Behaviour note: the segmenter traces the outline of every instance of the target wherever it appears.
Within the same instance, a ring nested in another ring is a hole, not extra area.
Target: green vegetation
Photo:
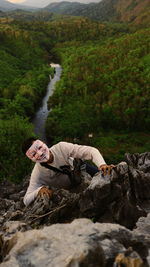
[[[88,142],[87,138],[88,134],[92,132],[94,136],[90,142],[98,147],[106,154],[109,161],[113,159],[117,162],[123,155],[125,151],[136,152],[143,152],[150,149],[150,143],[145,140],[148,136],[143,135],[136,133],[140,141],[136,144],[130,136],[134,136],[134,131],[148,131],[150,128],[150,110],[149,106],[150,98],[149,89],[150,91],[149,83],[150,79],[149,70],[149,61],[150,49],[149,45],[150,39],[150,30],[146,29],[117,39],[108,40],[103,44],[97,42],[94,46],[90,44],[77,46],[72,44],[70,48],[65,45],[57,48],[57,52],[61,56],[63,67],[63,74],[61,80],[57,85],[55,92],[49,101],[49,106],[53,108],[47,121],[47,132],[49,137],[55,142],[62,139],[69,140],[73,140],[77,138],[82,142]],[[124,138],[126,145],[116,140],[118,133]],[[106,140],[101,147],[101,138],[97,138],[103,130],[102,140]],[[112,153],[107,153],[106,151],[110,152],[110,146],[114,153],[117,148],[117,155],[113,156]],[[120,147],[122,144],[122,150]]]
[[[33,134],[32,127],[28,121],[23,118],[19,117],[21,116],[14,115],[13,118],[7,119],[4,120],[0,119],[0,132],[1,140],[0,144],[1,156],[0,166],[1,170],[1,179],[8,179],[8,178],[14,181],[19,181],[23,179],[22,175],[24,175],[28,174],[31,164],[24,156],[21,150],[21,144],[25,138],[26,138]]]
[[[92,140],[89,140],[92,138],[87,138],[87,142],[88,144],[99,148],[103,155],[106,161],[107,162],[111,164],[113,162],[114,164],[118,164],[120,162],[125,160],[125,154],[128,153],[143,153],[147,151],[150,151],[150,135],[149,133],[139,132],[129,132],[121,131],[123,132],[117,131],[110,131],[108,132],[104,131],[99,133],[99,135],[93,136]]]
[[[56,5],[51,4],[45,9],[50,11],[48,12],[53,12],[59,14],[67,14],[73,16],[82,16],[87,17],[91,19],[101,21],[101,22],[108,21],[112,23],[113,22],[124,22],[128,23],[135,25],[143,25],[146,27],[150,27],[150,21],[149,17],[150,13],[150,4],[148,0],[137,1],[135,0],[121,0],[123,1],[117,0],[114,1],[110,0],[105,0],[98,3],[83,4],[79,3],[62,2],[56,3],[54,4]]]
[[[1,165],[1,172],[0,179],[10,179],[14,181],[19,181],[28,173],[31,166],[30,161],[23,156],[21,150],[22,140],[34,134],[31,120],[45,92],[49,78],[49,74],[53,75],[54,70],[49,67],[48,63],[52,60],[62,63],[63,71],[61,79],[57,84],[54,94],[49,100],[49,105],[52,109],[48,117],[46,129],[49,140],[53,143],[62,140],[92,145],[98,147],[107,161],[116,163],[122,160],[125,152],[143,152],[150,149],[149,135],[150,123],[150,110],[149,106],[150,98],[149,92],[150,70],[150,29],[137,30],[129,27],[125,24],[119,24],[101,23],[84,18],[77,17],[57,16],[47,13],[34,14],[29,12],[15,11],[11,12],[1,19],[0,30],[0,109]]]
[[[36,40],[34,40],[32,36],[28,31],[17,29],[15,25],[3,24],[0,28],[0,36],[1,40],[0,47],[0,137],[1,141],[0,145],[1,151],[1,172],[0,179],[8,178],[16,181],[22,179],[23,177],[29,170],[31,163],[26,160],[21,151],[21,145],[24,139],[28,137],[32,134],[33,136],[33,128],[29,121],[34,114],[39,103],[46,89],[47,84],[49,80],[49,74],[53,74],[53,69],[50,68],[47,63],[47,56],[46,51],[41,48]]]

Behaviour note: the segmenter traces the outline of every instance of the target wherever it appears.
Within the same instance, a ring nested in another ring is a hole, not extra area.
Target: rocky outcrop
[[[33,230],[21,233],[19,232],[16,236],[17,242],[11,250],[8,256],[6,256],[5,261],[0,265],[7,267],[34,266],[38,267],[45,266],[59,266],[63,267],[70,266],[91,266],[95,267],[112,266],[127,261],[131,264],[126,266],[148,266],[148,262],[147,258],[148,252],[148,245],[150,245],[150,240],[148,241],[144,235],[139,235],[138,233],[134,233],[122,226],[116,224],[102,223],[95,223],[95,224],[88,219],[77,219],[69,224],[57,224],[38,230]]]
[[[51,200],[45,197],[36,199],[28,208],[24,207],[22,199],[28,183],[28,179],[23,184],[18,186],[12,185],[10,193],[9,189],[10,187],[3,184],[7,190],[8,194],[3,189],[3,196],[0,202],[0,223],[1,227],[0,244],[0,255],[3,266],[97,266],[133,266],[150,266],[150,180],[150,153],[144,153],[142,154],[126,155],[126,161],[117,165],[112,171],[111,175],[104,176],[100,172],[92,178],[83,173],[82,184],[70,191],[60,189],[55,191]],[[80,219],[85,217],[90,219]],[[38,228],[38,230],[33,230],[33,228]]]

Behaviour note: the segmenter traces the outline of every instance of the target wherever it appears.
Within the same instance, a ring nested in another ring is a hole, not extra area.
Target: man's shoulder
[[[34,172],[42,169],[44,167],[39,163],[35,163],[34,168],[33,166],[33,170]]]
[[[42,174],[43,175],[49,171],[50,170],[46,168],[39,163],[36,163],[34,166],[33,171],[32,169],[31,177],[37,177]]]
[[[50,150],[52,149],[65,147],[73,144],[71,143],[63,141],[61,141],[51,147]]]

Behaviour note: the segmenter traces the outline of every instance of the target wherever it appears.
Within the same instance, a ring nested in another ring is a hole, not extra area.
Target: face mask
[[[26,156],[34,162],[39,162],[39,163],[43,162],[47,162],[49,159],[49,149],[46,144],[39,140],[36,140],[27,151],[26,154]]]

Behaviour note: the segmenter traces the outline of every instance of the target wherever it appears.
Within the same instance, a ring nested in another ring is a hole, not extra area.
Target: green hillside
[[[41,48],[35,37],[33,38],[32,34],[24,30],[20,30],[14,25],[1,23],[0,28],[0,88],[0,141],[1,156],[0,160],[1,164],[1,172],[0,179],[8,177],[15,180],[22,179],[22,175],[27,173],[30,163],[24,159],[21,150],[21,144],[24,139],[25,138],[33,133],[32,126],[29,122],[29,119],[33,116],[46,89],[47,84],[49,80],[49,74],[53,72],[47,64],[47,52]]]
[[[82,4],[78,2],[73,2],[63,1],[61,2],[55,2],[50,4],[43,9],[47,11],[49,11],[54,13],[63,14],[67,14],[71,15],[75,14],[75,11],[76,13],[78,9],[82,10],[83,9],[86,7],[86,4]]]
[[[107,161],[116,163],[121,160],[125,152],[143,152],[150,149],[149,136],[150,120],[149,98],[150,64],[149,29],[137,30],[124,23],[102,23],[81,17],[57,16],[44,12],[34,13],[18,11],[3,14],[0,21],[0,112],[1,164],[1,170],[0,179],[8,178],[17,181],[21,180],[29,171],[31,164],[22,154],[21,149],[22,140],[34,133],[30,122],[46,90],[49,79],[49,74],[53,74],[53,70],[48,66],[51,60],[61,63],[63,70],[62,78],[58,83],[54,94],[50,99],[49,104],[52,108],[47,123],[47,132],[49,141],[54,143],[60,140],[65,140],[94,145],[102,151]]]
[[[132,132],[147,132],[150,127],[150,110],[149,106],[150,96],[150,89],[149,85],[150,79],[149,72],[150,74],[150,30],[148,29],[136,33],[124,36],[118,39],[110,40],[101,45],[100,41],[93,44],[82,45],[74,43],[70,48],[66,44],[57,48],[58,53],[61,55],[63,68],[63,75],[61,80],[58,84],[53,96],[49,99],[49,104],[52,109],[47,122],[47,132],[49,137],[55,142],[62,139],[71,140],[78,139],[82,142],[89,142],[88,135],[92,132],[94,137],[91,141],[101,147],[101,137],[107,136],[108,142],[103,146],[104,151],[109,146],[111,141],[117,146],[116,135],[118,133],[123,136],[125,142],[130,143],[127,147],[128,151],[138,150],[136,145],[132,145],[129,140]],[[150,142],[143,141],[139,151],[150,150]],[[125,151],[125,147],[122,151],[122,158]],[[121,157],[119,156],[114,160],[118,160]],[[148,139],[146,135],[144,140]],[[110,161],[110,156],[107,156]]]
[[[92,19],[101,21],[120,22],[125,22],[137,25],[141,25],[150,26],[150,4],[149,0],[102,0],[101,2],[97,3],[92,3],[87,5],[83,4],[66,2],[54,3],[53,5],[53,3],[46,7],[45,10],[49,10],[51,12],[76,16],[84,16]]]

